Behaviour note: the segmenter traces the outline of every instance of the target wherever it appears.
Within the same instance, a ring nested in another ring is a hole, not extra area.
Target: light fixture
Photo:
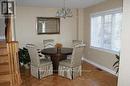
[[[14,1],[11,1],[5,0],[1,2],[1,14],[6,16],[11,15],[15,14],[14,13]]]
[[[73,16],[72,11],[70,8],[66,8],[65,4],[65,0],[64,1],[64,7],[58,10],[57,11],[56,16],[59,17],[64,18],[68,17],[72,17]]]

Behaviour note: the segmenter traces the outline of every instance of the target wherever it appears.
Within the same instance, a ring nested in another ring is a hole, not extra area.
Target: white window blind
[[[122,21],[122,12],[118,10],[119,11],[112,10],[114,11],[110,11],[102,13],[95,14],[91,16],[91,46],[94,47],[102,49],[110,50],[118,52],[120,51],[120,36]]]

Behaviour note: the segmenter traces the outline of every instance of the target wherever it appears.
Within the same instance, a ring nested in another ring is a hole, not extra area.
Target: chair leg
[[[65,77],[71,79],[71,74],[69,73],[70,71],[69,72],[68,67],[60,65],[59,64],[59,68],[58,71],[59,69],[58,75],[63,76],[61,77]]]
[[[39,69],[40,73],[39,71],[40,75],[40,80],[42,78],[53,74],[53,70],[52,63],[51,65],[47,65],[41,68],[39,68],[40,70]]]
[[[63,77],[69,78],[70,79],[74,79],[79,76],[81,76],[81,66],[78,66],[73,68],[60,65],[59,68],[58,76],[59,75]]]
[[[39,73],[37,72],[39,72],[37,67],[31,65],[31,75],[37,78],[39,78]]]
[[[37,78],[37,79],[41,79],[42,78],[53,74],[53,69],[52,64],[48,65],[43,66],[45,67],[40,68],[33,66],[31,66],[31,75]]]
[[[81,66],[76,66],[78,67],[74,67],[73,70],[73,79],[79,76],[81,76]]]

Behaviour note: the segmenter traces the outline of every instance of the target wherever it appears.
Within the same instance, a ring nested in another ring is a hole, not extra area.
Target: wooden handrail
[[[18,45],[18,41],[9,41],[7,42],[5,43],[17,43]]]

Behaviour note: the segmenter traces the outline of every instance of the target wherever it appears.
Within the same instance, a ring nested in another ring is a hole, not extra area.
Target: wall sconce
[[[1,14],[4,15],[13,15],[14,13],[14,1],[2,1],[1,4]]]

